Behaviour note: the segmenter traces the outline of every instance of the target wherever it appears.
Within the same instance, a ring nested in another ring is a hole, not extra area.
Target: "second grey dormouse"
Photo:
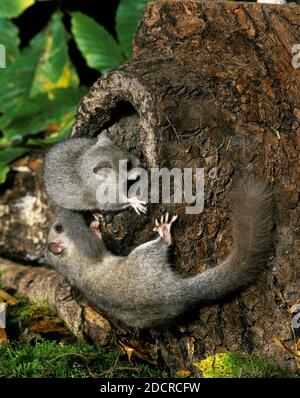
[[[113,144],[106,131],[102,131],[97,138],[90,138],[82,137],[66,139],[52,146],[45,156],[43,168],[44,185],[47,193],[52,200],[61,207],[68,209],[85,211],[86,210],[95,211],[99,210],[110,211],[119,211],[131,207],[139,214],[146,212],[146,202],[140,200],[135,196],[128,197],[127,179],[126,186],[121,185],[120,195],[118,191],[119,171],[120,161],[126,161],[128,176],[130,176],[130,171],[134,172],[134,168],[138,167],[140,162],[138,158],[129,152],[124,150]],[[99,186],[104,183],[116,191],[116,201],[106,202],[99,200],[97,193]]]
[[[271,252],[273,239],[273,194],[262,181],[251,178],[241,180],[234,191],[231,217],[233,236],[233,249],[227,258],[218,265],[195,276],[185,278],[173,270],[168,259],[169,248],[172,243],[171,226],[177,217],[170,218],[168,214],[157,221],[154,229],[159,233],[159,237],[137,247],[126,256],[116,256],[109,252],[105,246],[97,223],[92,225],[93,230],[86,224],[82,214],[64,209],[59,210],[49,232],[44,253],[44,260],[67,278],[71,284],[75,286],[100,310],[132,327],[146,328],[169,323],[194,305],[204,305],[221,299],[253,283],[259,274],[265,269]]]

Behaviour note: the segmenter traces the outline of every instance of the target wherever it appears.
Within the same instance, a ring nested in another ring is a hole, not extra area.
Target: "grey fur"
[[[131,161],[132,168],[138,166],[139,160],[132,154],[121,149],[112,143],[104,131],[96,138],[73,138],[62,141],[52,146],[45,156],[43,170],[44,182],[46,190],[50,198],[61,207],[74,210],[96,210],[119,211],[132,205],[126,202],[127,198],[127,190],[125,186],[121,194],[125,202],[120,204],[120,198],[117,191],[117,201],[114,203],[102,203],[97,201],[96,192],[100,184],[104,181],[112,187],[115,187],[116,181],[112,179],[105,169],[111,169],[115,171],[118,184],[119,168],[119,160]],[[99,165],[105,165],[103,169],[96,171]],[[144,207],[143,204],[140,209]]]
[[[195,304],[203,305],[223,298],[227,295],[248,286],[265,269],[272,246],[273,210],[273,196],[262,182],[252,179],[242,180],[234,192],[232,220],[234,247],[228,258],[217,266],[192,277],[184,278],[172,270],[168,261],[168,242],[161,237],[136,247],[127,257],[114,256],[106,250],[101,239],[97,241],[79,214],[64,210],[59,213],[49,232],[48,243],[55,242],[61,244],[64,250],[61,254],[55,255],[46,249],[46,260],[60,272],[88,298],[95,306],[109,315],[133,327],[144,328],[169,322]],[[57,223],[63,224],[64,230],[60,235],[54,230]],[[90,241],[94,241],[92,249]]]

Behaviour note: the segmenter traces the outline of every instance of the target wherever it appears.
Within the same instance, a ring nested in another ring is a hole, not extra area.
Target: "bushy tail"
[[[252,178],[244,178],[239,183],[234,191],[232,198],[232,214],[231,218],[233,234],[233,250],[227,259],[214,268],[205,271],[194,277],[181,280],[176,288],[177,292],[177,299],[183,304],[193,304],[214,301],[243,288],[254,282],[257,276],[265,269],[272,247],[272,237],[274,205],[273,194],[262,181]]]

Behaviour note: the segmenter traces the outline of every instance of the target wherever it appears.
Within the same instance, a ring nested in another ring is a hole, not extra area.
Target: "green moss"
[[[15,342],[11,344],[0,345],[0,377],[57,377],[55,378],[65,377],[168,377],[167,373],[143,364],[137,365],[132,362],[119,358],[119,353],[115,351],[109,351],[99,347],[97,348],[86,343],[80,342],[73,344],[64,344],[53,341],[45,341],[34,343]]]
[[[272,378],[287,377],[283,370],[279,368],[275,362],[267,358],[256,355],[249,355],[242,353],[237,353],[227,352],[225,353],[220,353],[209,357],[195,364],[194,365],[200,368],[205,378]]]
[[[120,357],[120,353],[116,350],[112,351],[100,347],[96,347],[83,342],[78,342],[74,336],[57,333],[47,333],[47,324],[44,333],[30,333],[30,325],[34,325],[42,320],[62,323],[46,305],[33,303],[24,298],[17,297],[18,303],[13,306],[8,306],[7,319],[7,332],[11,344],[0,345],[0,377],[125,377],[168,377],[167,372],[134,360],[129,362],[125,356]]]
[[[43,304],[32,303],[26,299],[18,297],[18,304],[8,307],[7,322],[7,331],[12,344],[0,345],[0,377],[141,377],[166,377],[171,376],[167,372],[134,360],[132,362],[123,357],[116,351],[110,351],[101,347],[97,348],[84,342],[78,342],[74,336],[57,333],[31,335],[29,339],[25,336],[26,341],[13,341],[15,340],[24,339],[24,329],[31,331],[29,326],[45,318],[61,322],[51,311],[48,307]],[[256,355],[249,355],[242,353],[225,352],[207,358],[194,365],[200,368],[205,378],[256,378],[279,377],[296,377],[298,376],[285,374],[272,360]],[[42,337],[47,337],[47,341]]]
[[[31,302],[27,299],[19,297],[16,297],[18,301],[16,305],[9,305],[7,308],[7,317],[6,321],[7,327],[7,333],[10,340],[15,340],[20,338],[24,330],[29,326],[30,322],[36,322],[42,319],[49,318],[56,321],[58,325],[59,324],[63,326],[63,322],[51,311],[49,307],[44,304],[34,303]]]
[[[8,307],[7,315],[7,319],[8,323],[12,323],[21,322],[22,326],[27,326],[29,321],[34,318],[38,316],[42,316],[53,315],[53,314],[49,307],[44,304],[36,303],[31,303],[27,298],[21,298],[17,297],[18,301],[16,305]]]

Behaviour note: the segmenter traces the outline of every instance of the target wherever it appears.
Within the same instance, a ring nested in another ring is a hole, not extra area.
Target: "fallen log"
[[[155,365],[161,362],[159,358],[157,344],[155,337],[150,338],[144,333],[140,334],[138,330],[125,328],[121,325],[113,321],[109,321],[89,304],[80,294],[76,289],[72,288],[68,282],[59,274],[53,270],[44,266],[34,267],[26,265],[21,265],[12,261],[0,258],[0,281],[5,287],[30,300],[37,303],[45,303],[61,318],[72,333],[79,339],[86,339],[94,344],[108,347],[117,346],[130,357],[135,356]]]
[[[105,345],[109,343],[111,328],[109,322],[88,305],[71,287],[62,276],[50,269],[45,267],[32,267],[22,265],[0,258],[0,264],[1,282],[5,287],[13,290],[22,296],[26,297],[34,302],[43,302],[48,304],[50,308],[56,312],[58,316],[62,319],[75,336],[81,339],[88,335],[97,344]],[[93,335],[93,331],[98,332]]]

